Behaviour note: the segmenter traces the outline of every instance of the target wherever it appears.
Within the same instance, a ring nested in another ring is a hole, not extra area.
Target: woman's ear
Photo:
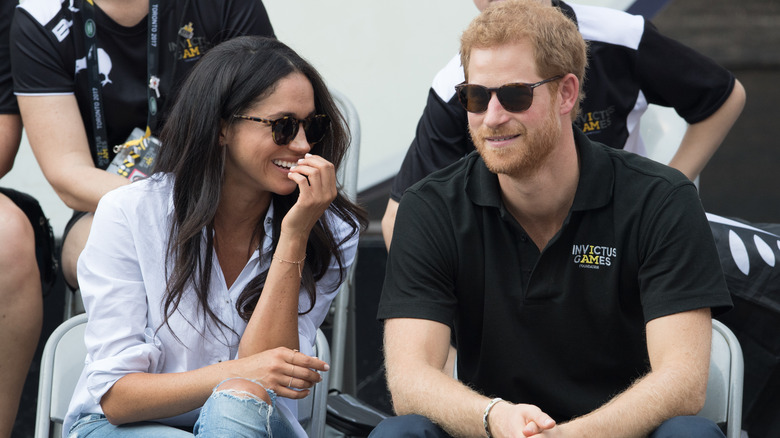
[[[230,129],[230,125],[228,124],[223,120],[221,123],[219,138],[219,144],[222,148],[223,147],[227,145],[228,130]]]

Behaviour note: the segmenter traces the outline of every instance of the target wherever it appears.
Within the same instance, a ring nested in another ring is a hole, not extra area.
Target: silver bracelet
[[[488,421],[488,416],[493,406],[499,402],[504,400],[501,398],[493,398],[489,403],[485,409],[483,415],[483,425],[487,438],[492,438]]]

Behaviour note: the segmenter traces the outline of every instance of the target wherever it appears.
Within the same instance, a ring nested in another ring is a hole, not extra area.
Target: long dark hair
[[[204,317],[227,327],[209,307],[210,273],[213,267],[213,241],[214,221],[223,183],[225,160],[224,148],[219,146],[219,136],[222,128],[233,123],[234,118],[273,92],[278,81],[297,71],[307,77],[313,86],[316,112],[329,115],[331,125],[324,139],[313,146],[311,153],[322,156],[339,168],[350,141],[348,129],[343,116],[337,108],[323,80],[313,67],[287,46],[275,39],[260,37],[239,37],[222,43],[208,51],[193,69],[180,90],[161,134],[162,146],[154,174],[171,174],[174,178],[173,198],[174,212],[166,255],[166,275],[168,279],[164,303],[165,324],[178,307],[186,288],[191,285],[194,289]],[[310,311],[316,300],[316,283],[326,272],[333,257],[341,268],[339,284],[344,279],[345,267],[339,249],[340,245],[364,228],[367,223],[365,212],[346,198],[340,191],[328,211],[353,227],[351,233],[341,241],[337,241],[327,220],[320,219],[309,236],[301,282],[310,299],[311,307],[303,313]],[[248,322],[262,291],[267,275],[266,270],[250,281],[238,298],[236,308],[242,318]],[[275,251],[278,242],[282,219],[299,197],[297,188],[291,195],[272,195],[274,209],[272,246]],[[262,216],[255,226],[255,237],[263,236]]]

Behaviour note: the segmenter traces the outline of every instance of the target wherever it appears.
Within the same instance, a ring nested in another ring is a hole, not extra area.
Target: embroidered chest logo
[[[615,111],[614,105],[604,110],[587,112],[588,113],[581,113],[573,123],[585,134],[596,133],[608,128],[612,125],[612,116]]]
[[[587,244],[574,244],[572,248],[573,263],[584,269],[601,269],[601,267],[611,267],[617,257],[617,251],[615,247],[602,246]]]
[[[181,52],[181,56],[180,59],[187,61],[196,60],[205,53],[206,47],[202,47],[204,42],[202,37],[195,37],[193,22],[189,22],[178,30],[178,35],[183,38],[183,42],[181,39],[178,43],[173,42],[169,43],[169,49],[175,52],[178,48]]]

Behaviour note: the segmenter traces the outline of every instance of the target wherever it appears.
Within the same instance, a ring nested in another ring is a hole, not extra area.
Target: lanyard
[[[98,167],[106,168],[109,163],[108,137],[106,128],[98,62],[97,33],[97,28],[95,20],[94,0],[83,0],[82,11],[84,19],[84,29],[89,90],[92,106],[91,116],[98,163]],[[148,108],[146,133],[150,133],[157,119],[160,80],[158,76],[159,43],[159,18],[160,0],[149,0],[147,51],[147,100]]]

